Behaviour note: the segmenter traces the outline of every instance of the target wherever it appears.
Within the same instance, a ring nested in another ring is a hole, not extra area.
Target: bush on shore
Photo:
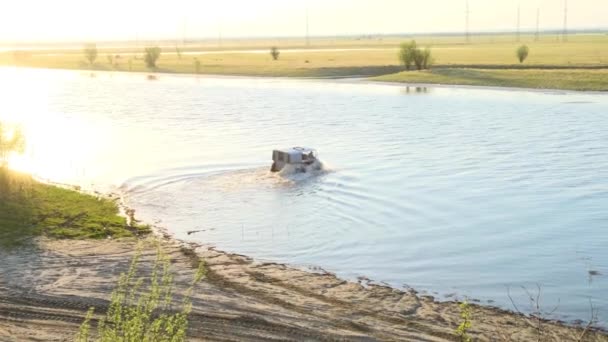
[[[399,57],[400,61],[406,68],[406,70],[410,70],[413,64],[417,70],[429,69],[433,62],[431,50],[428,47],[424,49],[418,48],[415,40],[410,41],[412,42],[406,43],[402,43],[400,48]]]
[[[157,67],[156,63],[160,57],[162,51],[160,47],[154,46],[156,47],[146,47],[144,51],[145,52],[144,59],[147,67],[151,69],[153,69]]]
[[[520,63],[523,63],[528,56],[529,54],[529,50],[528,46],[524,45],[522,45],[517,49],[516,54],[518,59]]]
[[[206,273],[205,265],[201,261],[195,276],[181,301],[176,301],[174,295],[174,282],[173,275],[170,269],[171,261],[158,246],[156,260],[153,266],[149,277],[136,277],[141,250],[137,252],[132,261],[128,272],[120,275],[117,288],[112,292],[110,305],[105,315],[98,322],[96,334],[91,334],[91,328],[90,321],[94,313],[94,308],[90,308],[85,319],[76,337],[76,341],[81,342],[95,341],[100,342],[138,342],[143,341],[166,342],[179,342],[186,341],[186,335],[188,324],[188,316],[192,309],[191,298],[195,286],[202,280]],[[175,311],[176,306],[181,309]]]

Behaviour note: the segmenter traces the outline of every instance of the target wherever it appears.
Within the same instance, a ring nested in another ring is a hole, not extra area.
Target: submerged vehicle
[[[293,147],[291,148],[277,150],[273,150],[273,156],[272,154],[273,163],[271,167],[271,172],[278,172],[290,165],[294,167],[296,171],[302,172],[306,172],[308,166],[312,166],[314,164],[318,164],[317,153],[315,149],[303,147]]]

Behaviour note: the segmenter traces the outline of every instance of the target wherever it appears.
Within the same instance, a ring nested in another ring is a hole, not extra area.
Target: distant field
[[[513,35],[478,36],[472,37],[471,44],[465,44],[463,38],[458,36],[440,37],[432,36],[373,38],[315,38],[307,50],[302,39],[259,40],[232,40],[224,42],[221,48],[213,42],[189,43],[179,47],[181,58],[177,55],[177,48],[165,42],[162,53],[156,72],[182,73],[195,73],[195,58],[201,62],[200,72],[206,74],[307,77],[378,76],[396,73],[402,70],[397,57],[399,43],[413,38],[422,46],[428,46],[432,48],[436,71],[428,74],[436,78],[440,76],[442,81],[455,75],[437,70],[443,68],[510,69],[522,67],[529,68],[608,68],[608,34],[580,34],[570,36],[568,42],[562,43],[557,35],[543,35],[537,43],[532,36],[522,36],[521,43],[516,42]],[[8,52],[0,53],[0,65],[15,65],[33,67],[75,69],[135,71],[148,71],[143,62],[143,48],[125,44],[121,46],[99,46],[99,57],[92,67],[87,64],[80,48],[48,50],[33,50],[16,53]],[[520,65],[515,56],[516,47],[524,43],[530,47],[530,54],[525,63]],[[282,51],[279,60],[273,61],[268,51],[271,45],[276,45]],[[588,72],[582,70],[571,74],[584,79]],[[511,71],[523,77],[531,75],[515,70]],[[421,76],[410,76],[406,77],[410,83]],[[404,76],[383,78],[403,80]],[[113,64],[109,63],[108,56],[113,56]],[[590,73],[590,78],[602,73]],[[605,78],[599,77],[601,85]]]

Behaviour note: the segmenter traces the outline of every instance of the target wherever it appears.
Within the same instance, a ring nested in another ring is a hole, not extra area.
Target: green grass
[[[200,61],[200,74],[256,76],[297,77],[370,77],[388,75],[380,79],[386,81],[454,84],[583,90],[606,90],[605,70],[608,70],[608,34],[572,34],[566,43],[559,42],[559,35],[541,35],[540,40],[535,42],[533,36],[523,35],[520,42],[516,42],[513,35],[495,35],[473,36],[470,44],[465,44],[463,37],[447,36],[385,37],[381,39],[353,38],[319,38],[313,40],[311,49],[305,49],[300,39],[273,39],[227,40],[221,49],[211,41],[203,41],[181,46],[182,57],[177,56],[174,43],[165,42],[156,70],[147,69],[143,60],[143,47],[125,43],[118,47],[100,47],[97,61],[92,65],[86,64],[82,48],[62,50],[33,50],[16,54],[9,52],[0,54],[0,65],[13,65],[31,67],[92,70],[178,73],[196,73],[196,60]],[[390,75],[403,70],[397,57],[399,42],[416,39],[420,47],[432,47],[435,69],[431,72]],[[522,43],[530,47],[529,57],[522,65],[518,62],[515,51]],[[273,61],[270,53],[270,46],[277,46],[281,52],[279,60]],[[268,49],[268,53],[242,53],[235,50]],[[113,55],[115,63],[109,64],[107,55]]]
[[[0,168],[0,246],[8,247],[22,244],[27,242],[33,237],[41,235],[57,238],[80,239],[85,238],[100,239],[110,237],[115,238],[135,236],[149,231],[149,227],[137,225],[129,226],[125,217],[120,216],[117,204],[113,201],[50,185],[39,183],[28,176]]]
[[[508,66],[519,65],[515,53],[518,46],[526,43],[530,48],[530,55],[523,65],[530,66],[558,66],[562,67],[599,66],[608,67],[608,34],[571,35],[568,43],[560,43],[555,35],[545,35],[537,42],[530,36],[523,36],[521,43],[516,42],[513,36],[505,35],[472,37],[472,44],[464,44],[462,37],[392,37],[381,40],[323,39],[314,44],[313,49],[306,49],[289,40],[262,40],[236,41],[224,47],[225,51],[202,44],[191,44],[180,49],[189,53],[179,58],[175,52],[175,46],[164,46],[158,65],[158,71],[177,73],[195,73],[195,59],[201,60],[201,73],[266,76],[333,76],[351,73],[365,75],[378,75],[388,67],[400,67],[397,55],[400,42],[416,39],[419,46],[432,48],[436,66]],[[147,71],[143,59],[143,47],[125,46],[106,49],[100,46],[97,60],[92,67],[86,63],[82,49],[46,51],[41,50],[24,52],[18,57],[11,52],[0,54],[0,65],[14,65],[55,68],[133,71]],[[273,61],[269,52],[272,45],[276,45],[281,51],[279,60]],[[268,53],[240,53],[233,51],[245,49],[267,49]],[[107,55],[120,56],[113,65],[108,62]],[[295,51],[285,51],[289,48],[299,48]],[[204,54],[210,51],[214,54]]]
[[[483,69],[440,68],[426,71],[416,71],[404,72],[372,78],[376,81],[397,82],[417,84],[440,84],[486,86],[535,88],[540,89],[556,89],[590,91],[608,91],[608,69],[598,70],[551,70],[529,69],[524,70],[514,69],[493,70]]]

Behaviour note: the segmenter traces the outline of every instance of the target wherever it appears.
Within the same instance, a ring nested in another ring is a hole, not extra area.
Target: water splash
[[[306,165],[293,165],[289,164],[284,167],[276,174],[281,177],[289,181],[294,182],[300,182],[325,174],[329,172],[329,168],[325,164],[319,160],[315,160],[312,164]]]

